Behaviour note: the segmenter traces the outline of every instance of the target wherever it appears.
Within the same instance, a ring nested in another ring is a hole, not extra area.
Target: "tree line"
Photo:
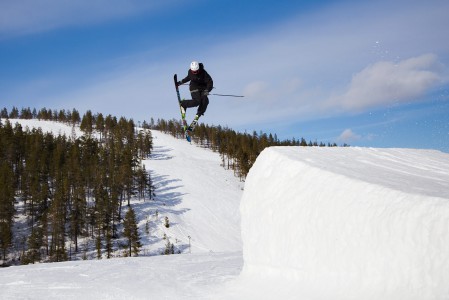
[[[297,140],[293,138],[292,140],[279,140],[276,134],[274,135],[255,131],[251,134],[245,133],[240,133],[227,127],[217,126],[211,126],[203,123],[196,126],[192,139],[195,143],[219,153],[221,157],[223,167],[227,169],[232,169],[235,175],[244,180],[259,154],[267,147],[276,146],[299,146],[336,147],[337,144],[312,142],[308,142],[303,138]],[[167,121],[159,118],[153,128],[154,128],[178,138],[184,139],[184,132],[181,122],[175,119]]]
[[[20,112],[15,108],[9,113],[4,108],[0,114],[0,242],[1,259],[6,260],[9,252],[19,253],[20,261],[14,263],[31,263],[39,261],[62,261],[70,259],[72,255],[85,251],[79,242],[95,244],[97,258],[105,254],[107,258],[119,247],[129,250],[129,255],[138,253],[140,245],[135,215],[130,205],[130,197],[151,198],[154,192],[151,177],[140,162],[149,156],[152,150],[152,139],[150,131],[136,131],[136,127],[132,119],[120,118],[98,114],[94,115],[89,111],[81,117],[76,110],[66,111],[37,110],[24,109]],[[66,122],[79,125],[84,134],[79,138],[73,133],[69,136],[42,132],[39,128],[24,128],[19,124],[11,124],[5,117],[10,118],[36,118]],[[25,224],[28,228],[26,236],[14,236],[20,215],[26,218]],[[117,242],[121,238],[125,240],[124,246]]]
[[[45,108],[39,110],[28,108],[23,108],[19,111],[18,107],[13,107],[9,113],[7,108],[3,108],[0,112],[0,119],[34,119],[56,121],[75,125],[80,123],[81,119],[80,113],[76,109],[68,110],[63,109],[61,110],[53,110]]]

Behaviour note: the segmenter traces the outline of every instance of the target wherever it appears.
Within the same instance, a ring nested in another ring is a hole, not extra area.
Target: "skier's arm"
[[[213,88],[213,81],[210,75],[206,72],[205,77],[206,87],[207,91],[211,92]]]
[[[182,84],[183,84],[190,81],[190,71],[189,71],[186,77],[179,82]]]

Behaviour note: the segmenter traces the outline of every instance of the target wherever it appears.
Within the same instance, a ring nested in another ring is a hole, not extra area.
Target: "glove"
[[[208,90],[204,90],[202,93],[203,96],[208,96],[209,95],[209,91]]]
[[[179,81],[177,82],[177,86],[179,86],[183,84],[181,83],[183,82]]]

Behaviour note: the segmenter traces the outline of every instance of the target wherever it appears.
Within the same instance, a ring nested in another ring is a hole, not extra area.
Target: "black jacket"
[[[207,90],[210,92],[213,88],[213,81],[211,77],[207,72],[202,65],[201,63],[200,67],[197,73],[198,74],[193,74],[193,73],[189,68],[188,74],[185,78],[181,80],[182,84],[190,81],[190,91],[197,90],[202,91]]]

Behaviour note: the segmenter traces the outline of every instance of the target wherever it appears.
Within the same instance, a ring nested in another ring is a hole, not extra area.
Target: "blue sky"
[[[449,25],[449,2],[441,0],[419,1],[385,0],[375,1],[235,1],[177,0],[155,1],[131,0],[26,0],[16,1],[2,0],[0,4],[0,107],[19,107],[90,110],[140,120],[179,118],[172,78],[174,73],[184,77],[192,60],[202,61],[214,80],[214,93],[245,95],[244,99],[211,96],[208,111],[201,121],[213,125],[228,126],[239,131],[276,133],[280,139],[303,138],[309,141],[345,143],[354,146],[428,148],[449,152],[449,40],[447,32]],[[181,87],[182,97],[189,97],[187,87]],[[196,110],[188,110],[188,118],[192,118]]]

